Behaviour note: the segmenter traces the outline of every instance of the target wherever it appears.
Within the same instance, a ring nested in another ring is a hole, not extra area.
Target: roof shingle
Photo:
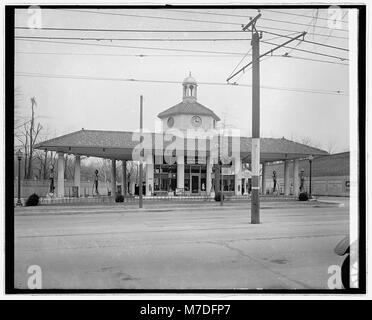
[[[75,132],[42,142],[36,145],[35,148],[40,149],[45,149],[57,151],[61,148],[90,148],[123,149],[133,149],[139,142],[132,139],[134,132],[111,131],[89,130],[81,130]],[[261,154],[274,154],[311,155],[329,155],[326,151],[305,145],[282,138],[281,139],[273,138],[260,138],[261,144],[260,150]],[[251,145],[252,139],[248,137],[240,137],[240,152],[248,155],[251,151]],[[169,142],[164,142],[164,146],[172,142],[168,141]],[[150,134],[154,136],[155,132]]]
[[[203,115],[214,117],[213,118],[217,121],[221,120],[220,119],[212,110],[204,106],[196,101],[189,100],[185,100],[174,106],[158,114],[158,118],[163,118],[168,116],[182,114]]]

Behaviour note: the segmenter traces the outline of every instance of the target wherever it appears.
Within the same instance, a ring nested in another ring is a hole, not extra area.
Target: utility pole
[[[224,194],[223,177],[223,165],[221,151],[221,145],[222,141],[221,134],[219,136],[219,145],[218,150],[219,158],[218,156],[219,163],[220,179],[220,205],[223,206],[224,202]]]
[[[142,183],[143,177],[143,159],[144,153],[141,147],[140,154],[139,174],[139,208],[142,208],[143,206],[143,181]],[[142,133],[143,135],[143,97],[144,96],[140,95],[140,134],[141,144],[142,142],[143,143],[143,138]],[[142,146],[143,148],[143,144],[142,144]]]
[[[251,215],[251,224],[260,224],[259,182],[260,160],[260,58],[269,54],[291,42],[299,38],[304,36],[306,32],[301,33],[301,34],[270,50],[261,55],[260,54],[260,39],[262,36],[256,28],[256,22],[262,16],[259,13],[255,18],[251,19],[247,25],[243,27],[242,31],[251,31],[252,35],[251,45],[252,47],[252,61],[243,67],[228,78],[227,82],[241,72],[243,72],[248,66],[252,65],[252,140],[251,159],[252,181]]]
[[[254,26],[252,28],[252,43],[251,41],[252,49],[252,143],[251,156],[252,178],[252,187],[251,210],[251,224],[260,224],[259,183],[260,150],[260,63],[259,61],[260,57],[259,44],[260,36]]]

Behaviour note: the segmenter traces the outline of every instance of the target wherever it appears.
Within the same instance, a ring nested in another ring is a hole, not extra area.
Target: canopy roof
[[[74,132],[52,139],[39,143],[34,147],[37,149],[60,152],[71,154],[96,157],[109,158],[114,158],[120,160],[132,160],[132,151],[138,144],[138,139],[134,136],[139,134],[134,132],[87,130],[83,130]],[[261,144],[260,151],[261,161],[273,161],[297,159],[308,157],[309,155],[318,156],[329,155],[326,151],[295,142],[282,138],[261,138]],[[234,137],[230,139],[240,139],[240,152],[241,158],[245,161],[249,161],[251,156],[251,138],[247,137]],[[163,141],[163,149],[172,142],[172,135],[159,133],[147,133],[152,139],[152,149],[155,150],[155,140],[159,140]],[[185,139],[184,150],[191,148]]]

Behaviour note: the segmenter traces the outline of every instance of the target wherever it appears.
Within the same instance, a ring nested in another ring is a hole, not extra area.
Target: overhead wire
[[[44,55],[52,55],[71,56],[69,55],[76,56],[101,56],[136,57],[143,58],[154,57],[158,58],[165,57],[183,57],[212,58],[210,57],[217,58],[225,58],[236,57],[237,54],[216,55],[206,54],[199,54],[201,55],[194,54],[184,55],[180,54],[176,55],[168,54],[122,54],[100,53],[92,53],[60,52],[41,52],[33,51],[35,52],[27,51],[16,51],[16,54]],[[276,58],[286,58],[302,60],[324,63],[335,64],[347,66],[349,65],[347,63],[343,63],[327,60],[314,59],[289,55],[286,56],[282,55],[271,55],[271,57]],[[248,53],[242,53],[243,57]]]
[[[252,48],[250,48],[247,52],[241,59],[232,71],[229,76],[231,76],[239,66],[245,58],[249,55],[252,50]]]
[[[165,30],[153,29],[117,29],[95,28],[77,28],[55,27],[41,27],[36,30],[57,31],[75,31],[98,32],[131,32],[138,33],[136,32],[145,33],[201,33],[242,33],[242,30],[173,30],[169,29]],[[31,30],[35,31],[35,29],[30,29],[30,27],[16,26],[15,29],[26,30]]]
[[[102,77],[98,77],[75,75],[65,75],[47,74],[24,72],[18,71],[20,72],[16,72],[16,76],[32,77],[53,78],[57,78],[83,80],[92,80],[113,81],[132,82],[155,83],[181,84],[181,81],[161,80],[136,79],[134,78],[122,78]],[[287,91],[304,92],[311,93],[328,94],[335,95],[348,95],[341,90],[327,90],[319,89],[297,88],[293,88],[272,86],[268,86],[262,85],[261,88],[266,89],[278,90]],[[240,84],[234,83],[232,84],[220,82],[199,82],[199,84],[207,85],[230,86],[234,86],[251,87],[251,84]]]
[[[207,12],[195,11],[183,10],[175,9],[169,8],[171,9],[162,9],[160,10],[167,11],[185,13],[201,14],[208,15],[222,16],[235,17],[249,18],[251,16],[247,15],[243,15],[233,14],[223,13]],[[297,22],[274,19],[264,17],[260,17],[260,20],[265,21],[275,22],[304,26],[309,26],[306,24]],[[321,26],[316,26],[316,28],[327,29],[329,29],[329,27]],[[341,31],[348,32],[347,30],[339,30]]]
[[[287,15],[303,17],[308,17],[306,18],[312,17],[307,15],[297,13],[287,12],[280,11],[269,9],[262,9],[262,11],[265,11],[275,13]],[[341,20],[334,20],[338,22],[348,23],[348,21],[344,21],[342,17]],[[328,20],[330,19],[326,18],[318,17],[318,19],[323,20],[329,21]]]
[[[327,45],[323,43],[317,42],[312,41],[304,39],[305,40],[301,40],[301,41],[306,43],[313,44],[330,48],[335,49],[346,51],[349,51],[349,49],[337,46],[331,45]],[[272,32],[267,31],[263,31],[263,33],[269,34],[272,35],[280,36],[280,34]],[[282,35],[282,37],[289,38],[289,36],[287,35]]]
[[[34,39],[57,40],[70,40],[93,41],[139,41],[170,42],[174,41],[175,42],[180,42],[187,41],[191,42],[202,41],[210,42],[215,41],[249,41],[252,39],[246,38],[177,38],[173,39],[165,38],[101,38],[79,37],[67,37],[45,36],[15,36],[14,39]]]
[[[216,24],[233,25],[238,25],[240,26],[245,23],[237,23],[217,21],[206,20],[190,19],[177,18],[163,17],[155,16],[141,15],[121,13],[106,12],[100,11],[95,11],[76,9],[56,9],[54,10],[59,10],[71,12],[82,12],[94,14],[108,15],[121,16],[138,17],[143,18],[158,19],[178,21],[199,22]],[[291,32],[296,32],[296,30],[290,29],[279,28],[275,28],[264,26],[260,26],[260,28],[265,28],[271,30],[277,30]],[[332,38],[348,39],[348,37],[338,36],[333,35]],[[317,33],[308,33],[319,36],[324,36],[323,34]]]
[[[107,47],[124,48],[135,49],[154,50],[163,51],[186,52],[207,53],[222,54],[226,54],[230,55],[232,54],[237,55],[241,55],[245,53],[242,53],[232,52],[216,51],[189,49],[164,48],[154,47],[135,46],[117,45],[111,44],[89,43],[70,42],[62,41],[51,41],[47,40],[29,39],[16,39],[19,41],[34,42],[43,43],[66,44],[71,45],[94,46]]]
[[[289,46],[287,45],[285,45],[282,47],[292,49],[296,51],[299,51],[316,55],[318,55],[333,58],[343,61],[348,61],[349,59],[347,58],[336,56],[328,54],[317,52],[312,51]],[[273,43],[268,41],[261,40],[262,43],[264,43],[276,46],[278,45],[277,43]]]
[[[196,22],[209,23],[214,24],[235,25],[242,25],[239,23],[226,22],[218,21],[203,20],[197,19],[190,19],[176,18],[168,17],[152,16],[141,14],[135,14],[117,13],[109,12],[95,11],[76,9],[55,9],[57,10],[73,12],[83,12],[97,14],[103,14],[117,16],[125,16],[129,17],[146,18],[154,19],[167,20],[177,21]]]

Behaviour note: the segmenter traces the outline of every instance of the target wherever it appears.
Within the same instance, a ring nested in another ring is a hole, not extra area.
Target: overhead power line
[[[295,32],[299,32],[301,31],[290,29],[278,28],[263,26],[261,25],[256,28],[260,30],[263,29],[274,30],[278,31]],[[307,32],[308,35],[313,35],[321,37],[328,37],[328,36],[324,34],[311,32]],[[332,35],[331,38],[335,38],[348,40],[349,39],[348,37]],[[266,30],[262,30],[264,31]]]
[[[43,43],[65,44],[74,45],[96,46],[107,47],[127,48],[134,49],[154,50],[165,51],[183,52],[204,53],[208,53],[234,55],[243,55],[246,53],[236,52],[215,51],[201,50],[182,49],[168,48],[149,47],[139,46],[134,46],[116,45],[110,44],[106,45],[97,43],[80,43],[60,41],[39,40],[37,39],[16,39],[19,41],[23,41]],[[335,58],[339,59],[339,60],[343,61],[348,59],[331,55],[324,54],[302,49],[295,48],[295,50],[314,54],[319,55]],[[266,43],[272,45],[278,45],[267,41],[262,41],[260,42]],[[291,49],[294,47],[283,46]]]
[[[342,47],[337,46],[329,45],[322,43],[312,41],[304,39],[302,42],[313,44],[321,46],[328,47],[334,49],[342,50],[344,51],[348,51],[350,50]],[[272,35],[280,36],[280,34],[267,31],[264,31],[264,33]],[[282,37],[289,38],[291,38],[287,35],[282,35]]]
[[[277,50],[282,47],[283,47],[287,44],[300,38],[301,36],[302,38],[304,37],[306,33],[305,32],[301,34],[296,36],[296,37],[291,38],[284,43],[280,44],[277,44],[276,47],[260,55],[259,54],[259,50],[256,58],[259,63],[260,58],[273,53],[273,51]],[[245,71],[245,69],[249,66],[254,63],[254,60],[253,60],[239,70],[234,73],[228,77],[227,82],[237,75],[238,74]],[[259,37],[256,30],[257,37]],[[253,59],[255,59],[254,56]]]
[[[63,79],[86,80],[113,81],[130,82],[152,83],[175,84],[180,84],[183,83],[179,81],[161,80],[152,80],[144,79],[124,78],[102,77],[98,77],[75,75],[67,75],[47,74],[24,72],[17,72],[15,76],[32,77],[50,78]],[[308,93],[313,93],[335,95],[348,95],[340,90],[331,90],[299,88],[280,87],[272,86],[261,86],[261,88],[266,89],[285,91],[303,92]],[[235,83],[231,84],[220,82],[199,82],[198,84],[206,85],[225,86],[232,86],[251,87],[251,84],[239,84]]]
[[[226,58],[235,57],[239,54],[225,54],[221,55],[201,54],[190,54],[186,55],[182,54],[128,54],[122,53],[124,54],[106,53],[94,53],[72,52],[51,52],[29,51],[17,51],[16,54],[31,54],[38,55],[36,54],[45,55],[59,55],[64,56],[64,55],[68,56],[72,55],[73,56],[107,56],[130,57],[137,57],[141,58],[154,57],[204,57],[208,58],[212,57],[221,58]]]
[[[205,12],[199,11],[181,10],[177,9],[162,9],[163,11],[167,11],[184,13],[201,14],[208,15],[221,16],[234,17],[238,17],[245,18],[245,19],[249,18],[249,15],[228,14],[226,13]],[[309,26],[308,24],[304,23],[274,19],[264,17],[260,17],[260,20],[283,23],[295,25],[305,26]],[[317,28],[323,29],[327,29],[329,30],[331,28],[324,26],[314,26]],[[338,31],[348,32],[348,30],[340,30]]]
[[[229,76],[231,76],[236,70],[245,58],[251,53],[252,49],[251,47],[247,52],[241,59],[238,63],[234,68],[230,74]]]
[[[316,55],[318,55],[333,58],[343,61],[348,61],[349,59],[347,58],[336,56],[328,54],[317,52],[312,51],[298,48],[289,46],[288,45],[284,45],[283,47],[291,49],[297,51],[308,53]],[[278,44],[267,41],[261,40],[262,43],[264,43],[272,45],[277,46]]]
[[[275,55],[269,57],[279,57],[294,59],[307,61],[318,62],[332,64],[342,65],[345,66],[349,66],[349,64],[347,63],[342,63],[333,61],[325,60],[313,59],[311,58],[301,57],[290,55]]]
[[[17,39],[18,41],[35,42],[42,43],[65,44],[72,45],[95,46],[105,47],[126,48],[135,49],[154,50],[165,51],[184,52],[203,53],[207,53],[235,55],[240,55],[245,53],[229,52],[220,51],[198,50],[185,49],[165,48],[154,47],[134,46],[118,45],[110,44],[104,45],[106,44],[94,43],[80,43],[76,42],[56,41],[43,40],[31,39]]]
[[[141,29],[116,29],[94,28],[78,28],[46,27],[41,27],[36,30],[57,31],[76,31],[99,32],[118,32],[149,33],[204,33],[242,33],[242,30],[173,30],[169,29],[165,30]],[[35,31],[35,29],[31,29],[28,27],[22,27],[18,26],[20,27],[15,27],[15,29],[26,30],[30,30]]]
[[[236,23],[217,21],[206,20],[190,19],[177,18],[163,17],[156,16],[140,15],[120,13],[106,12],[75,9],[55,9],[60,10],[71,12],[83,12],[88,13],[105,15],[124,16],[143,18],[157,19],[166,20],[178,21],[199,22],[217,24],[231,25],[240,26],[245,23]],[[301,31],[290,29],[279,28],[275,28],[264,26],[260,26],[260,28],[272,30],[275,30],[291,32],[299,32]],[[324,34],[312,32],[309,32],[308,34],[326,37]],[[332,38],[348,39],[348,37],[332,35]]]
[[[157,58],[180,57],[186,57],[209,58],[227,58],[236,57],[237,54],[216,55],[206,54],[199,54],[201,55],[193,54],[184,55],[182,54],[122,54],[100,53],[88,53],[66,52],[51,52],[29,51],[17,51],[16,54],[43,55],[49,55],[72,56],[105,56],[128,57],[133,57],[146,58],[153,57]],[[270,57],[283,58],[287,58],[301,60],[316,62],[334,64],[348,66],[348,63],[342,63],[333,61],[316,59],[307,58],[289,55],[273,55]],[[244,53],[246,54],[241,54],[245,57],[251,54]]]
[[[70,40],[93,41],[139,41],[170,42],[191,42],[204,41],[208,42],[219,41],[243,41],[252,40],[249,38],[178,38],[174,39],[166,38],[112,38],[78,37],[66,37],[44,36],[15,36],[15,39],[34,39],[57,40]]]
[[[327,35],[326,39],[325,39],[322,41],[323,45],[330,39],[330,37],[332,34],[336,29],[331,29],[329,33]],[[342,18],[343,19],[345,17],[348,12],[346,10]]]
[[[56,10],[60,10],[72,12],[81,12],[97,14],[103,14],[117,16],[124,16],[131,17],[146,18],[155,19],[166,20],[179,21],[196,22],[209,23],[214,24],[235,25],[242,25],[239,23],[226,22],[194,19],[173,18],[169,17],[151,16],[147,15],[119,13],[108,12],[96,11],[85,10],[75,9],[58,9]]]
[[[301,14],[299,14],[286,11],[286,12],[274,10],[268,9],[262,9],[262,11],[265,11],[275,13],[287,15],[303,17],[310,18],[312,17],[307,15]],[[330,19],[326,18],[319,17],[316,19],[324,20],[328,21]],[[342,20],[335,20],[335,21],[344,23],[348,23],[348,21],[345,21],[341,19]]]
[[[33,120],[28,120],[28,121],[21,123],[23,124],[18,125],[15,127],[13,128],[16,129],[17,129],[32,121]]]

